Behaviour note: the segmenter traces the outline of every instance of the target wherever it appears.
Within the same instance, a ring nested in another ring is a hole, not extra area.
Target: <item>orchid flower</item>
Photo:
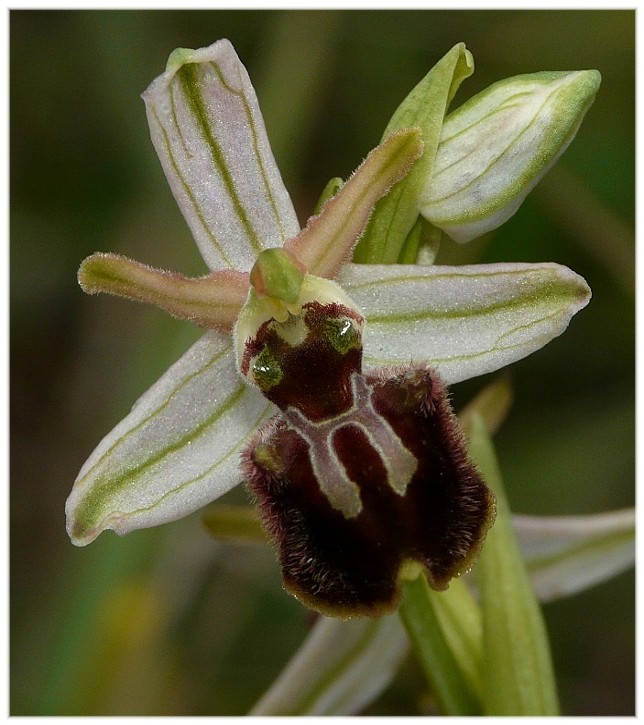
[[[445,386],[496,370],[532,353],[564,331],[573,315],[588,303],[591,293],[584,279],[559,264],[498,264],[449,267],[395,261],[432,260],[440,229],[461,242],[495,228],[508,217],[572,139],[598,88],[598,72],[536,74],[505,80],[444,117],[459,83],[472,72],[471,54],[459,43],[433,70],[397,110],[382,140],[346,182],[336,184],[318,213],[301,229],[271,151],[254,89],[230,42],[222,40],[200,50],[176,49],[165,71],[143,94],[153,141],[171,187],[210,272],[197,280],[155,269],[120,256],[96,253],[83,262],[78,278],[85,292],[105,292],[155,304],[207,331],[136,403],[129,415],[106,436],[82,467],[66,505],[68,534],[76,545],[86,545],[108,528],[119,534],[176,520],[198,510],[246,479],[260,505],[267,528],[277,542],[287,588],[312,607],[337,616],[388,612],[397,606],[399,573],[421,562],[437,590],[470,566],[494,515],[494,498],[467,457],[465,445],[446,398]],[[354,586],[382,539],[387,543],[362,592]],[[399,526],[414,531],[407,536],[383,525],[385,506]],[[359,553],[347,568],[336,553],[352,544]],[[377,492],[369,490],[364,477],[378,481]],[[436,521],[426,519],[438,507]]]

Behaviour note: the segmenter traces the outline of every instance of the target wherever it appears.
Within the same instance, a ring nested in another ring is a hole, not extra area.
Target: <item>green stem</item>
[[[435,695],[441,714],[463,716],[481,714],[481,708],[477,699],[462,673],[445,637],[437,615],[433,597],[423,573],[414,580],[405,579],[402,584],[403,598],[399,611],[417,656]]]
[[[559,713],[556,689],[547,634],[540,607],[531,586],[512,526],[510,510],[506,498],[493,446],[481,417],[475,413],[467,427],[470,438],[470,453],[489,487],[495,492],[497,503],[496,520],[486,539],[475,571],[480,593],[483,618],[483,702],[485,715],[530,716],[555,715]]]
[[[447,590],[439,592],[430,591],[436,614],[449,647],[459,667],[463,677],[478,699],[482,700],[483,691],[482,676],[482,620],[481,611],[464,580],[461,578],[452,580]]]

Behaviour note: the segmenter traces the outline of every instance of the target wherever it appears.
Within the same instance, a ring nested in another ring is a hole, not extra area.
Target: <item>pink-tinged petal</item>
[[[404,177],[418,158],[422,155],[423,147],[422,137],[419,129],[409,129],[393,133],[369,154],[362,164],[333,198],[326,202],[318,216],[312,217],[299,235],[285,244],[285,249],[302,262],[310,273],[321,277],[334,278],[344,263],[348,261],[369,219],[375,203],[398,181]]]
[[[222,495],[241,482],[240,451],[258,425],[266,421],[275,408],[240,379],[236,369],[230,336],[209,331],[139,399],[128,416],[100,443],[81,470],[66,505],[68,533],[74,544],[81,546],[89,543],[107,528],[121,534],[167,522],[186,516]]]
[[[103,292],[132,300],[156,305],[175,317],[193,322],[205,328],[228,331],[232,329],[248,294],[249,284],[248,274],[231,270],[219,270],[200,278],[188,278],[180,274],[152,268],[139,262],[114,254],[95,253],[83,261],[78,273],[79,284],[86,293],[93,294]]]
[[[178,49],[169,58],[166,72],[154,81],[143,95],[146,106],[152,139],[173,192],[207,264],[213,270],[229,267],[248,272],[259,252],[268,247],[280,246],[300,230],[297,218],[272,153],[255,93],[247,73],[229,41],[221,40],[200,50]]]
[[[584,279],[567,268],[553,263],[535,264],[497,264],[450,267],[445,266],[389,265],[346,265],[337,280],[366,317],[364,336],[364,366],[368,368],[422,361],[436,368],[445,382],[451,384],[499,369],[534,352],[565,330],[574,314],[587,305],[591,292]]]

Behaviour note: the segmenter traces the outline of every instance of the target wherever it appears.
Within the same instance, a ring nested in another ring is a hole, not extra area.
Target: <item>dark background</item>
[[[63,504],[83,460],[139,396],[200,333],[154,310],[117,300],[84,296],[74,280],[80,260],[97,250],[123,253],[151,264],[196,275],[206,271],[169,191],[149,138],[141,93],[161,71],[175,46],[200,47],[226,36],[233,42],[256,87],[276,157],[303,222],[310,213],[322,187],[331,176],[346,176],[378,141],[388,119],[407,92],[454,43],[464,40],[476,59],[477,71],[460,89],[455,106],[493,81],[525,72],[598,68],[604,77],[601,90],[573,145],[512,219],[497,232],[464,247],[445,241],[438,262],[554,261],[569,265],[589,281],[595,297],[566,333],[542,351],[511,367],[516,404],[497,438],[499,458],[515,511],[542,514],[593,513],[634,504],[634,11],[90,11],[12,11],[10,15],[11,283],[11,712],[15,715],[242,714],[256,700],[306,634],[311,615],[280,589],[278,568],[269,549],[212,543],[196,517],[120,539],[108,532],[87,549],[74,549],[65,535]],[[631,571],[578,596],[545,606],[565,714],[613,715],[634,713],[634,578]],[[387,692],[367,712],[371,714],[423,714],[423,678],[410,660]],[[487,382],[479,378],[452,389],[457,408]],[[245,500],[241,488],[229,500]]]

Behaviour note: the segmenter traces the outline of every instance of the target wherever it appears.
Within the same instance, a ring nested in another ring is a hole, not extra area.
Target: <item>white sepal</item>
[[[167,522],[186,516],[227,492],[242,480],[239,462],[240,451],[250,434],[277,409],[239,378],[235,365],[231,336],[209,331],[139,399],[128,416],[98,445],[81,470],[66,504],[67,528],[73,543],[80,546],[90,543],[106,528],[121,534]]]
[[[407,636],[397,614],[375,618],[359,618],[346,621],[320,617],[303,644],[277,679],[249,714],[259,716],[284,715],[312,716],[354,715],[373,701],[390,682],[408,649]]]
[[[574,594],[606,580],[633,566],[635,561],[635,513],[632,508],[613,512],[590,515],[549,517],[517,515],[513,516],[513,525],[536,593],[540,600],[546,602]]]
[[[436,368],[447,385],[499,369],[534,352],[565,330],[572,316],[586,305],[590,298],[590,290],[584,279],[566,267],[552,263],[533,264],[500,264],[461,266],[379,265],[347,265],[337,279],[367,319],[363,338],[365,368],[424,362]]]
[[[165,73],[156,79],[143,94],[153,142],[175,197],[208,266],[213,270],[230,267],[247,272],[263,248],[279,246],[299,231],[298,221],[271,150],[254,89],[246,71],[229,41],[221,40],[208,47],[197,50],[178,49],[170,56]]]

